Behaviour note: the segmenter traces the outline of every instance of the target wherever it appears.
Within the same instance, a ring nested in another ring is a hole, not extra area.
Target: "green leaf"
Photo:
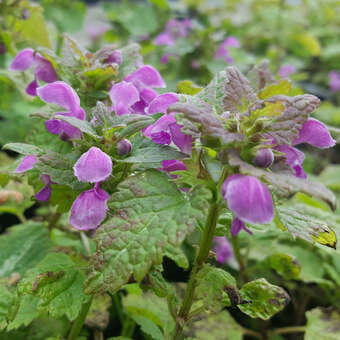
[[[201,91],[202,89],[202,88],[194,84],[192,81],[188,80],[183,80],[177,84],[177,89],[178,93],[189,95],[194,95]]]
[[[207,264],[199,271],[197,275],[197,279],[198,285],[196,290],[197,298],[202,299],[204,304],[207,309],[217,313],[224,307],[233,305],[234,306],[240,303],[240,297],[236,283],[234,277],[223,269],[214,267]]]
[[[123,61],[119,68],[119,73],[122,78],[135,71],[139,68],[142,63],[143,65],[143,59],[140,52],[141,48],[139,47],[141,46],[136,43],[132,43],[120,49],[122,53]]]
[[[330,164],[324,169],[318,177],[318,180],[332,190],[339,191],[340,191],[340,165],[338,164]]]
[[[317,38],[310,33],[306,32],[303,33],[293,34],[291,38],[300,44],[310,56],[319,56],[321,52],[321,47],[319,42]]]
[[[269,98],[275,95],[289,95],[291,90],[291,83],[290,81],[285,79],[286,80],[281,80],[276,84],[272,84],[263,89],[258,95],[260,99],[264,99]]]
[[[83,303],[88,300],[88,296],[84,295],[83,290],[83,285],[85,280],[85,276],[80,269],[79,263],[75,263],[70,257],[62,253],[49,253],[39,264],[27,272],[25,277],[21,280],[18,286],[19,293],[23,295],[29,294],[38,297],[39,301],[37,307],[39,311],[47,312],[53,317],[58,318],[65,314],[70,320],[74,320],[78,315]]]
[[[42,223],[36,222],[27,222],[27,223],[15,226],[7,230],[9,232],[0,236],[0,277],[8,277],[13,273],[18,273],[22,276],[29,269],[36,265],[48,252],[52,246],[50,241],[48,229]]]
[[[287,280],[296,279],[299,277],[301,271],[301,267],[296,258],[296,257],[291,255],[279,253],[276,253],[270,256],[269,256],[267,260],[270,267],[274,270],[285,279]]]
[[[103,331],[106,329],[109,323],[110,315],[109,309],[111,306],[112,300],[109,294],[105,294],[95,296],[92,303],[89,311],[86,317],[85,323],[88,327],[102,330]]]
[[[305,335],[304,340],[338,340],[340,336],[340,330],[339,326],[340,322],[340,315],[339,311],[334,308],[316,308],[311,310],[306,313],[307,323]]]
[[[18,305],[15,311],[11,316],[11,320],[8,324],[7,331],[10,331],[14,329],[17,329],[22,326],[28,326],[34,319],[38,318],[39,314],[37,310],[37,305],[39,300],[37,297],[30,295],[25,295],[18,301]]]
[[[169,312],[166,300],[157,296],[151,292],[147,292],[140,295],[131,294],[130,293],[122,298],[123,307],[130,316],[134,316],[143,317],[148,319],[155,325],[163,328],[164,329],[169,327],[174,324],[174,322]]]
[[[4,151],[5,150],[9,150],[14,151],[20,154],[27,155],[39,155],[43,153],[43,150],[35,145],[23,143],[9,143],[3,146]]]
[[[101,139],[101,137],[97,135],[96,131],[94,129],[90,123],[85,120],[82,120],[75,117],[59,115],[57,115],[53,118],[58,119],[64,121],[77,128],[84,133],[85,133],[96,139]]]
[[[172,246],[171,244],[168,244],[166,248],[166,251],[165,256],[169,257],[171,259],[180,267],[184,269],[188,269],[189,267],[189,262],[184,252],[181,248]]]
[[[169,244],[175,247],[179,246],[187,235],[197,226],[198,221],[205,218],[207,191],[197,190],[192,193],[189,199],[179,191],[175,185],[169,182],[167,175],[155,170],[149,170],[144,173],[133,176],[118,185],[118,191],[112,195],[109,204],[110,210],[113,217],[98,229],[95,235],[95,240],[97,244],[97,252],[92,261],[92,271],[88,277],[86,290],[89,294],[106,289],[113,293],[129,280],[132,275],[136,281],[141,281],[148,271],[152,264],[160,264]]]
[[[14,296],[5,286],[1,285],[0,286],[0,331],[7,327],[7,320],[9,311],[11,306],[14,302],[15,297]]]
[[[126,115],[119,117],[119,120],[123,122],[122,123],[124,127],[118,131],[117,138],[121,139],[124,138],[128,137],[140,131],[146,127],[154,123],[154,119],[153,118],[149,116],[141,115],[133,114],[135,115]]]
[[[170,7],[167,0],[149,0],[150,3],[156,6],[161,9],[169,9]]]
[[[87,185],[78,181],[74,174],[73,167],[75,160],[72,160],[58,153],[52,152],[39,157],[38,161],[35,165],[35,168],[41,173],[46,174],[50,176],[52,182],[62,185],[66,185],[70,187],[74,190],[84,190]]]
[[[289,295],[280,287],[271,284],[263,278],[257,280],[246,283],[240,290],[241,295],[245,303],[238,305],[238,308],[244,313],[248,315],[253,318],[260,318],[264,320],[267,320],[275,314],[279,312],[289,303],[290,299]]]
[[[16,34],[19,34],[20,37],[28,42],[33,45],[38,46],[51,47],[46,25],[42,12],[42,8],[38,5],[29,3],[25,6],[29,13],[29,18],[27,19],[15,20],[13,29]]]
[[[132,319],[140,326],[142,331],[146,334],[150,335],[152,339],[158,340],[162,340],[165,338],[164,337],[160,329],[154,322],[147,318],[143,316],[137,315],[132,315]]]
[[[282,224],[290,233],[294,238],[298,237],[312,243],[316,242],[327,247],[336,248],[337,240],[337,236],[335,232],[332,228],[329,219],[321,220],[321,218],[323,212],[319,209],[306,206],[307,205],[299,204],[294,206],[294,208],[286,207],[279,207],[278,210],[279,218]],[[332,214],[324,213],[325,217]],[[314,217],[313,215],[320,216],[320,217]]]
[[[160,162],[164,160],[179,159],[183,159],[188,157],[188,155],[178,151],[172,147],[165,145],[154,143],[150,138],[136,137],[132,142],[132,151],[128,157],[123,159],[122,162],[133,163],[156,163]]]
[[[193,323],[192,325],[185,330],[185,334],[194,335],[194,339],[201,340],[243,340],[243,332],[242,327],[238,324],[234,320],[227,311],[222,311],[222,312],[208,316],[208,317]]]

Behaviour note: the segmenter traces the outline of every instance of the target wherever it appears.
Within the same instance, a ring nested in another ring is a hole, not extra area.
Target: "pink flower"
[[[38,79],[47,83],[52,83],[58,79],[57,75],[50,61],[41,56],[39,53],[35,53],[33,49],[27,48],[20,51],[14,59],[11,64],[9,69],[12,71],[24,71],[34,66],[34,80],[27,86],[26,91],[29,95],[35,96],[37,95]]]
[[[332,92],[336,92],[340,90],[340,73],[334,70],[330,72],[329,73],[329,84],[331,91]]]

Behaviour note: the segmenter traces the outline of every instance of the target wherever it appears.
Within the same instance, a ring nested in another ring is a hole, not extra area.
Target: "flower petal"
[[[44,183],[44,187],[37,193],[35,194],[35,198],[41,201],[48,201],[50,198],[52,192],[51,185],[52,182],[49,175],[43,174],[40,177],[43,183]]]
[[[37,161],[35,156],[31,155],[26,155],[22,160],[15,170],[15,173],[20,173],[25,172],[33,168],[35,164]]]
[[[57,81],[58,79],[57,75],[50,61],[37,54],[35,60],[36,60],[36,64],[35,73],[36,79],[41,80],[47,83],[51,83]]]
[[[116,84],[111,88],[109,95],[111,100],[113,104],[113,109],[116,111],[117,115],[121,115],[130,113],[130,107],[134,104],[139,100],[139,93],[135,86],[131,83],[123,81]]]
[[[110,157],[100,149],[96,147],[91,147],[87,152],[82,155],[74,165],[74,173],[79,181],[94,183],[100,182],[105,180],[111,175],[112,171],[112,161]]]
[[[225,263],[229,261],[233,256],[233,249],[230,243],[226,237],[222,236],[220,237],[214,237],[214,249],[216,253],[217,262],[221,263]]]
[[[171,133],[171,137],[174,144],[183,152],[191,155],[192,151],[192,136],[188,135],[182,133],[181,128],[182,127],[176,123],[178,122],[171,124],[170,123],[169,128]]]
[[[26,93],[29,95],[33,96],[37,96],[37,89],[39,85],[38,84],[35,78],[31,83],[30,82],[26,88]]]
[[[123,139],[119,141],[117,145],[119,155],[125,155],[131,152],[132,148],[132,145],[130,141],[126,139]]]
[[[132,82],[137,88],[141,89],[148,86],[151,87],[161,88],[165,88],[166,86],[159,72],[153,67],[149,65],[145,65],[141,67],[136,71],[132,73],[125,78],[125,81],[130,82]]]
[[[268,148],[264,148],[266,149],[262,149],[258,150],[257,154],[253,161],[256,166],[264,168],[268,168],[269,167],[273,164],[274,160],[274,155],[272,150]]]
[[[165,32],[163,32],[156,36],[153,42],[156,45],[161,45],[170,46],[174,45],[175,42],[172,36],[169,32],[163,31]]]
[[[244,222],[255,223],[270,223],[273,219],[274,215],[274,211],[272,198],[267,186],[255,177],[251,176],[233,175],[228,178],[224,183],[222,187],[222,194],[227,203],[228,207],[238,218]]]
[[[160,168],[158,169],[162,171],[169,172],[176,171],[187,170],[186,166],[185,165],[182,161],[176,160],[165,160],[163,161],[162,162],[162,168]]]
[[[286,164],[290,166],[293,171],[295,172],[295,176],[299,178],[306,178],[307,176],[302,167],[305,157],[304,153],[297,149],[297,148],[287,145],[280,145],[274,148],[277,150],[285,154],[286,160]]]
[[[247,232],[252,235],[253,233],[252,231],[247,228],[244,222],[239,219],[240,218],[235,217],[232,222],[231,227],[231,232],[233,236],[237,236],[238,234],[241,230],[245,230]]]
[[[109,198],[109,194],[105,191],[100,188],[98,182],[93,189],[82,192],[76,199],[73,203],[71,209],[70,217],[69,221],[71,225],[80,230],[96,229],[105,218],[108,209],[107,205],[107,201]]]
[[[153,99],[148,108],[148,112],[149,114],[162,113],[167,113],[167,110],[169,106],[177,102],[178,98],[177,94],[173,93],[165,93],[158,96],[154,99]]]
[[[64,108],[71,112],[75,113],[79,111],[80,105],[80,101],[78,96],[74,89],[66,83],[61,81],[55,81],[57,82],[47,84],[47,85],[38,88],[37,91],[38,96],[46,103],[55,104]]]
[[[35,64],[34,50],[30,48],[27,48],[22,50],[16,55],[9,68],[12,71],[24,71],[26,70]]]
[[[327,148],[331,147],[335,145],[335,141],[330,134],[327,127],[319,121],[313,118],[309,118],[303,125],[300,131],[299,136],[293,143],[294,145],[303,143],[307,143],[313,146],[320,148]]]

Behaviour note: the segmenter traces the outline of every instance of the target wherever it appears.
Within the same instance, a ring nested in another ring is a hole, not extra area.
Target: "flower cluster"
[[[37,96],[38,80],[48,83],[55,82],[58,78],[56,73],[50,61],[40,55],[30,48],[26,48],[18,53],[14,60],[12,62],[10,66],[10,71],[24,71],[34,66],[34,79],[26,88],[26,93],[32,96]]]

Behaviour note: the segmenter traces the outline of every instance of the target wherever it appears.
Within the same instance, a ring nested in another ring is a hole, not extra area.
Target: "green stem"
[[[219,212],[219,207],[218,203],[214,202],[210,206],[208,215],[204,231],[201,235],[200,242],[199,252],[196,258],[190,277],[182,304],[176,319],[176,325],[173,340],[177,340],[181,338],[185,323],[189,320],[189,314],[191,307],[193,303],[195,290],[196,286],[196,276],[204,264],[208,259],[218,218]]]
[[[241,254],[237,236],[232,236],[231,242],[232,242],[233,249],[235,256],[240,268],[240,273],[244,282],[245,283],[249,281],[249,280],[248,276],[246,272],[246,268],[245,263],[244,263],[242,254]]]
[[[282,334],[299,333],[304,333],[306,331],[306,327],[304,326],[294,326],[292,327],[284,327],[275,329],[270,333],[277,334]]]
[[[92,295],[88,302],[84,303],[81,308],[80,312],[77,318],[74,322],[70,331],[68,338],[68,340],[75,340],[78,336],[83,327],[85,320],[91,305],[92,303],[93,297]]]

